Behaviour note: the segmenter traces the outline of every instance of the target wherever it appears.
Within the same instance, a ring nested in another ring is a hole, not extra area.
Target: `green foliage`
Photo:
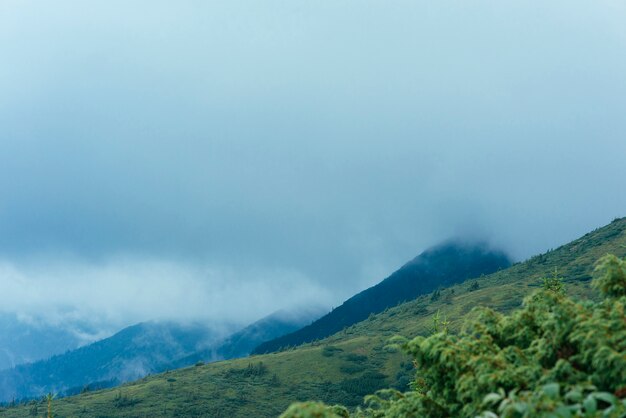
[[[343,373],[351,375],[357,373],[362,372],[367,369],[366,368],[365,366],[358,364],[345,364],[347,365],[342,365],[339,370]]]
[[[343,356],[344,359],[351,362],[360,363],[367,361],[367,356],[355,353],[348,353]]]
[[[271,378],[269,382],[269,384],[275,387],[279,386],[281,383],[279,378],[277,374],[274,373]]]
[[[340,383],[340,387],[346,392],[354,394],[361,397],[379,390],[387,386],[387,382],[385,380],[386,376],[377,372],[368,372],[359,377],[345,380]]]
[[[138,399],[134,399],[130,397],[126,394],[122,394],[121,389],[117,394],[115,398],[113,399],[113,403],[116,408],[124,408],[131,407],[135,405],[140,402]]]
[[[419,316],[425,315],[428,313],[428,309],[427,307],[422,305],[419,305],[415,307],[414,312],[413,310],[414,315]]]
[[[594,386],[575,386],[564,392],[558,383],[549,383],[531,391],[512,392],[507,396],[502,392],[488,394],[484,399],[483,404],[498,412],[484,411],[478,418],[497,418],[538,417],[542,418],[597,417],[624,417],[626,413],[626,400],[621,400],[613,394],[606,392],[598,392]]]
[[[302,403],[298,403],[291,405],[279,418],[346,418],[350,416],[346,408],[339,406],[327,406],[319,402],[306,402]]]
[[[597,279],[591,284],[604,295],[610,297],[615,297],[626,296],[626,262],[611,254],[607,254],[598,261],[595,271],[597,274]]]
[[[418,367],[413,390],[405,393],[388,389],[367,397],[368,409],[357,411],[356,416],[381,417],[425,416],[432,417],[572,417],[621,416],[626,413],[626,401],[618,398],[626,396],[626,282],[624,278],[624,261],[606,255],[598,264],[593,286],[600,289],[605,299],[599,302],[576,302],[564,294],[562,282],[555,272],[552,278],[544,281],[544,287],[524,300],[523,308],[507,316],[485,307],[477,308],[460,334],[451,334],[442,326],[439,311],[434,317],[436,333],[428,337],[418,336],[405,345]]]
[[[35,402],[33,402],[30,407],[29,411],[29,415],[34,417],[38,416],[39,412],[37,403]]]
[[[449,331],[450,322],[444,314],[442,317],[440,310],[438,310],[433,317],[433,322],[432,333],[434,334],[442,332],[446,335]]]
[[[322,350],[322,355],[325,357],[329,357],[333,356],[336,352],[340,352],[343,351],[342,349],[335,346],[324,346]]]
[[[238,375],[245,378],[250,377],[258,377],[263,376],[268,373],[268,367],[262,362],[255,364],[249,363],[246,368],[240,369],[233,368],[226,371],[226,376],[234,376]]]
[[[543,279],[543,288],[544,290],[562,294],[565,290],[563,279],[559,276],[556,268],[555,268],[552,276]]]

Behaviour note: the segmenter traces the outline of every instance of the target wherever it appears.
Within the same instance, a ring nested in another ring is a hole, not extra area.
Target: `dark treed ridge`
[[[359,293],[346,301],[340,306],[311,324],[297,331],[266,342],[258,346],[252,353],[259,354],[277,351],[285,347],[298,345],[326,337],[367,318],[370,314],[381,312],[404,301],[411,300],[418,296],[431,292],[439,287],[446,286],[508,267],[512,263],[507,255],[500,251],[492,250],[485,244],[471,244],[456,242],[448,242],[428,249],[378,284]]]

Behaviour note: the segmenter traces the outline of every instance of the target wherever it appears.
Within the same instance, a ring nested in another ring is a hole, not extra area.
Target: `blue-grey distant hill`
[[[91,341],[85,341],[80,334],[89,336],[91,330],[76,324],[69,324],[65,327],[60,327],[19,318],[15,313],[0,313],[0,370],[43,359],[78,347]]]
[[[263,343],[253,350],[253,355],[276,351],[289,346],[294,346],[324,338],[365,319],[371,314],[381,312],[404,301],[411,300],[420,295],[432,292],[436,289],[506,268],[512,263],[509,257],[502,251],[490,249],[486,244],[472,244],[451,241],[437,246],[425,251],[378,284],[359,293],[346,301],[340,306],[311,324],[289,334]]]
[[[33,363],[19,365],[13,368],[0,371],[0,401],[38,397],[50,392],[61,395],[77,393],[82,390],[109,387],[167,369],[172,362],[191,354],[221,338],[214,330],[202,324],[190,324],[184,325],[173,323],[146,322],[128,327],[110,337],[76,349]]]
[[[68,396],[84,390],[92,390],[110,387],[169,369],[188,366],[200,361],[213,361],[247,356],[260,343],[300,328],[323,314],[321,308],[309,308],[296,311],[278,311],[226,337],[203,324],[182,324],[166,322],[147,322],[128,327],[110,337],[79,348],[46,359],[0,371],[0,402],[38,397],[50,392]]]
[[[296,311],[278,311],[259,320],[213,345],[173,363],[171,368],[177,368],[187,366],[201,361],[206,362],[246,357],[261,343],[289,333],[301,328],[323,315],[324,311],[320,308],[308,308]]]

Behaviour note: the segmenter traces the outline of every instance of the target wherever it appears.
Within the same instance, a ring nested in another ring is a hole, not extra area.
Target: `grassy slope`
[[[428,295],[395,307],[340,332],[322,341],[302,346],[295,350],[187,368],[149,377],[117,389],[100,391],[53,401],[57,417],[149,417],[172,416],[201,417],[276,416],[293,401],[314,399],[355,405],[363,393],[372,391],[381,385],[397,384],[398,379],[405,381],[411,374],[409,359],[388,343],[389,338],[397,334],[409,336],[429,333],[433,315],[438,309],[452,321],[452,329],[460,327],[462,316],[478,305],[488,305],[504,311],[518,307],[522,298],[540,284],[541,277],[548,275],[557,267],[560,275],[565,277],[569,293],[581,297],[591,296],[588,286],[594,261],[607,252],[626,257],[626,218],[622,218],[560,248],[480,279],[480,288],[470,293],[468,283],[442,290],[440,299],[433,302]],[[33,410],[34,404],[0,410],[0,417],[27,417]],[[267,370],[264,374],[255,374],[258,368],[247,370],[248,364],[257,365],[261,362]],[[44,404],[38,404],[38,416],[43,416]],[[388,377],[382,380],[377,372]],[[330,351],[327,346],[337,347]]]

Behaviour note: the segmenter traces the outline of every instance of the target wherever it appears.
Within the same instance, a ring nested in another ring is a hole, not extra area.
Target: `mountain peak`
[[[441,286],[446,286],[508,267],[512,262],[504,252],[492,249],[484,242],[474,243],[458,240],[449,240],[426,250],[376,285],[359,293],[346,301],[340,306],[313,323],[295,332],[264,343],[254,350],[256,354],[278,350],[282,347],[298,345],[328,336],[344,328],[367,318],[370,314],[380,312],[389,307],[432,291]]]

